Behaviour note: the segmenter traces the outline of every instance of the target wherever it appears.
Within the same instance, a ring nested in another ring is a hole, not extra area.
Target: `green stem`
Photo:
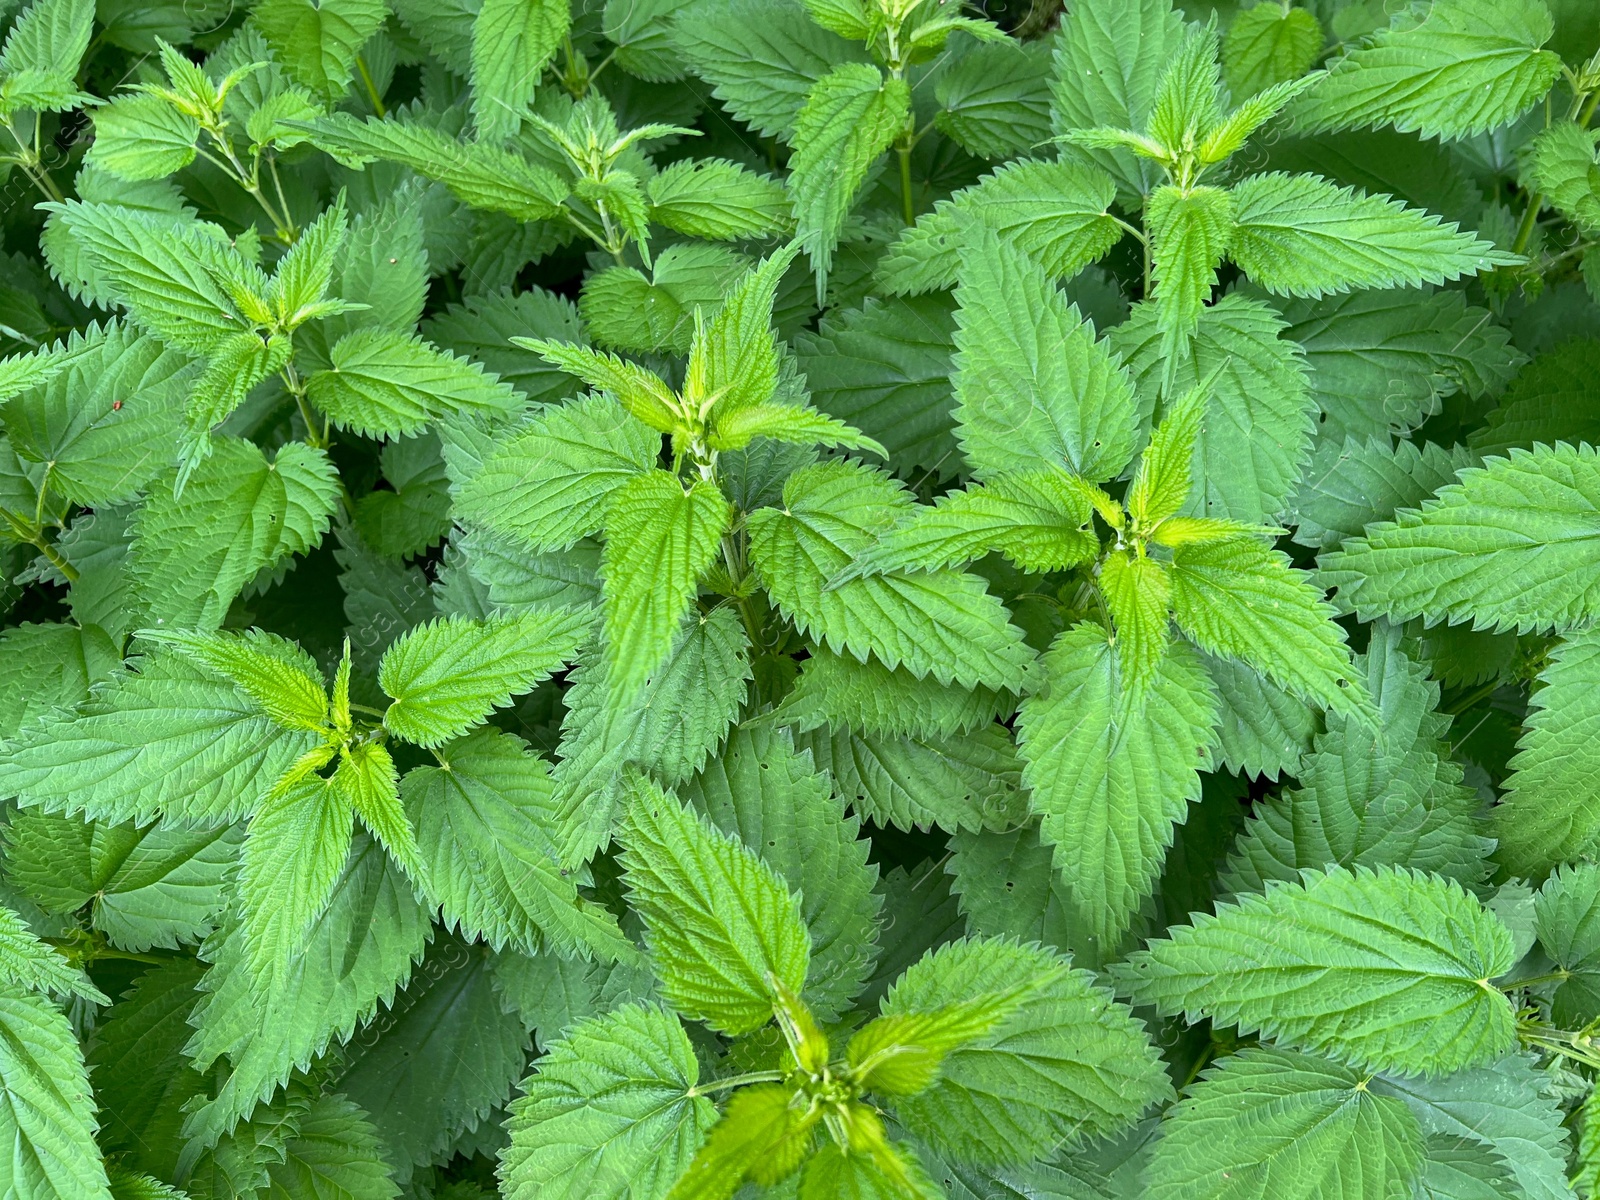
[[[386,115],[386,109],[377,91],[373,80],[362,55],[357,53],[355,61],[357,69],[375,113],[380,119]]]
[[[686,1093],[686,1097],[696,1097],[751,1084],[773,1082],[781,1082],[785,1077],[785,1073],[777,1070],[751,1072],[712,1081],[691,1087]]]
[[[906,226],[915,224],[915,211],[913,201],[913,189],[911,169],[911,145],[908,139],[903,138],[897,147],[902,205],[902,215]]]
[[[1541,985],[1547,983],[1564,981],[1571,978],[1571,972],[1563,969],[1543,975],[1513,980],[1500,986],[1500,990],[1507,991]]]
[[[18,540],[35,547],[51,566],[55,568],[69,584],[76,583],[80,577],[77,569],[61,556],[59,552],[49,540],[45,538],[42,528],[4,507],[0,507],[0,519],[9,525]]]

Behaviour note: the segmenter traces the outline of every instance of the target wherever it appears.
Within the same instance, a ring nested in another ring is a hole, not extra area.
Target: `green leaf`
[[[1301,77],[1310,69],[1324,47],[1324,33],[1315,14],[1307,9],[1258,4],[1236,14],[1222,42],[1221,55],[1225,77],[1234,98],[1243,99],[1274,85]]]
[[[1020,43],[1009,40],[972,45],[953,65],[940,72],[934,93],[941,109],[934,120],[938,129],[973,155],[997,161],[1027,154],[1050,137],[1049,110],[1050,58],[1043,42]]]
[[[1044,660],[1046,688],[1023,702],[1018,720],[1018,738],[1032,810],[1042,817],[1041,839],[1054,846],[1055,866],[1082,919],[1109,949],[1126,930],[1141,900],[1152,891],[1173,832],[1201,791],[1198,771],[1208,767],[1217,712],[1215,695],[1198,657],[1181,645],[1172,647],[1143,688],[1125,679],[1113,642],[1100,627],[1084,623],[1060,635]]]
[[[1116,190],[1107,175],[1071,158],[1049,161],[1027,160],[1002,165],[992,175],[942,201],[901,234],[881,258],[874,278],[887,292],[911,295],[957,284],[963,249],[973,242],[979,228],[988,228],[1042,267],[1046,276],[1066,279],[1105,254],[1124,234],[1109,210]]]
[[[352,78],[361,48],[382,24],[387,13],[381,0],[262,0],[251,17],[277,56],[294,78],[331,104],[344,94]]]
[[[1427,679],[1426,670],[1400,653],[1398,629],[1375,627],[1367,653],[1356,664],[1374,704],[1376,719],[1329,714],[1326,729],[1295,771],[1301,787],[1273,801],[1257,805],[1222,880],[1234,892],[1260,891],[1266,879],[1298,880],[1300,869],[1334,863],[1349,867],[1407,866],[1457,879],[1468,886],[1479,883],[1488,870],[1489,841],[1480,834],[1480,797],[1463,785],[1461,768],[1450,759],[1445,743],[1450,719],[1435,711],[1439,688]]]
[[[668,350],[676,355],[690,351],[697,307],[710,314],[748,267],[748,259],[725,247],[686,242],[664,248],[656,258],[649,275],[628,266],[609,267],[588,277],[580,301],[580,310],[589,332],[597,343],[635,352]]]
[[[96,6],[88,0],[36,0],[13,24],[0,53],[0,70],[9,75],[35,71],[64,76],[75,75],[90,44]]]
[[[181,1051],[194,1030],[185,1021],[194,1007],[204,966],[192,957],[173,960],[143,973],[129,991],[100,1017],[86,1053],[103,1119],[97,1140],[109,1155],[121,1152],[123,1164],[174,1178],[181,1146],[182,1105],[203,1090],[204,1082]]]
[[[909,516],[880,536],[839,579],[850,578],[867,572],[931,570],[973,562],[992,550],[1002,554],[1024,571],[1038,573],[1067,569],[1097,556],[1100,542],[1089,527],[1092,513],[1076,480],[1059,470],[1023,470],[992,475],[987,482],[941,496],[932,507],[918,506]]]
[[[421,746],[437,746],[481,723],[494,708],[503,706],[572,659],[593,621],[586,610],[559,609],[551,611],[495,616],[479,621],[455,617],[432,621],[402,635],[384,652],[379,671],[379,684],[393,700],[383,716],[386,729]]]
[[[948,687],[918,679],[903,669],[891,669],[872,659],[863,662],[815,647],[800,665],[798,680],[779,706],[760,719],[778,725],[792,725],[802,732],[824,727],[892,736],[909,735],[935,739],[974,730],[988,725],[1009,708],[1004,695],[987,688],[967,689]]]
[[[663,1196],[689,1163],[717,1116],[711,1101],[695,1092],[700,1070],[693,1048],[676,1016],[654,1005],[632,1004],[576,1025],[543,1056],[510,1110],[511,1143],[502,1160],[501,1181],[506,1200],[625,1200],[630,1196]]]
[[[195,157],[201,127],[194,117],[180,111],[162,98],[149,95],[126,95],[96,109],[94,115],[94,140],[85,159],[123,178],[139,180],[164,178],[189,165]]]
[[[532,954],[547,940],[564,952],[611,959],[629,957],[631,948],[604,907],[579,896],[574,881],[558,868],[553,786],[547,766],[519,738],[494,730],[481,730],[439,749],[440,765],[416,767],[406,774],[400,787],[422,856],[421,885],[430,902],[442,910],[446,923],[499,949],[508,944]]]
[[[434,349],[407,331],[366,328],[346,336],[333,347],[331,368],[313,373],[307,380],[308,399],[342,428],[373,437],[410,436],[443,417],[481,412],[500,415],[516,408],[517,399],[512,389],[471,361]]]
[[[488,951],[440,936],[401,994],[396,996],[384,1024],[371,1028],[344,1052],[345,1068],[331,1083],[367,1111],[398,1177],[406,1180],[430,1163],[450,1156],[454,1146],[473,1144],[475,1134],[492,1130],[491,1113],[507,1104],[524,1069],[530,1041],[521,1021],[496,992]]]
[[[0,987],[20,993],[35,991],[62,998],[76,996],[96,1004],[106,1004],[110,1001],[89,979],[82,969],[71,964],[52,947],[39,939],[12,909],[0,904]]]
[[[619,696],[610,684],[598,646],[585,653],[574,672],[563,700],[567,711],[562,723],[561,762],[555,771],[564,865],[575,866],[585,861],[610,838],[614,803],[624,781],[624,767],[631,763],[670,787],[697,773],[718,747],[743,708],[752,674],[749,639],[735,610],[729,605],[685,624],[671,654],[652,678],[630,696]]]
[[[265,1200],[290,1200],[305,1195],[328,1196],[332,1200],[391,1200],[399,1194],[399,1185],[392,1180],[380,1137],[362,1109],[339,1095],[324,1095],[313,1102],[308,1112],[300,1119],[295,1136],[286,1143],[283,1161],[268,1164],[269,1184]]]
[[[1291,692],[1345,715],[1361,711],[1368,702],[1363,689],[1352,673],[1343,629],[1333,622],[1334,612],[1308,574],[1290,567],[1288,557],[1250,536],[1177,548],[1171,566],[1173,615],[1180,629],[1210,655],[1239,658]]]
[[[320,731],[328,724],[329,710],[325,681],[315,663],[298,645],[273,634],[254,629],[242,632],[199,633],[179,631],[143,630],[138,633],[142,640],[171,647],[213,673],[227,677],[273,721],[288,728]]]
[[[1178,926],[1110,969],[1119,989],[1139,1003],[1198,1019],[1201,1015],[1363,1068],[1433,1076],[1495,1061],[1515,1044],[1515,1013],[1505,996],[1487,983],[1513,966],[1512,938],[1505,926],[1457,883],[1400,868],[1305,870],[1300,884],[1269,883],[1266,893],[1217,906],[1215,917],[1194,913],[1192,926]]]
[[[1060,295],[1037,264],[984,229],[971,236],[956,297],[958,302],[954,382],[958,438],[968,463],[981,478],[1003,471],[1063,468],[1092,481],[1113,477],[1125,467],[1134,447],[1132,436],[1133,394],[1126,375],[1077,310]]]
[[[485,0],[472,22],[471,73],[474,118],[480,140],[496,143],[517,132],[524,113],[537,88],[544,69],[566,38],[572,22],[570,6],[565,0]]]
[[[1165,337],[1164,345],[1177,349],[1184,347],[1216,285],[1218,267],[1235,239],[1234,194],[1218,188],[1201,186],[1185,191],[1168,186],[1157,189],[1149,199],[1146,218],[1152,264],[1156,324]]]
[[[898,474],[910,475],[921,469],[934,476],[954,476],[959,460],[951,416],[952,305],[944,295],[917,299],[880,301],[868,297],[862,309],[830,310],[815,332],[804,331],[796,337],[796,360],[820,409],[873,437],[888,450],[890,467]]]
[[[876,920],[882,900],[872,889],[879,871],[867,863],[868,841],[859,838],[860,818],[846,816],[841,803],[833,797],[828,777],[814,772],[810,755],[795,752],[787,733],[748,727],[735,731],[720,754],[679,791],[685,802],[706,815],[714,826],[750,847],[801,896],[801,913],[810,935],[811,959],[803,1000],[821,1021],[831,1019],[845,1011],[870,972],[876,952]]]
[[[226,823],[254,809],[283,772],[320,741],[314,735],[277,726],[229,682],[169,654],[157,653],[114,675],[78,712],[57,714],[22,732],[0,754],[0,791],[51,812],[76,812],[115,823],[133,820],[143,823],[161,816],[188,825]]]
[[[1572,444],[1600,442],[1600,431],[1595,430],[1597,415],[1586,382],[1600,361],[1600,342],[1576,337],[1535,358],[1511,380],[1497,406],[1489,412],[1483,426],[1472,432],[1470,443],[1479,453],[1505,455],[1512,447],[1533,448],[1538,442],[1551,445],[1561,440]]]
[[[1118,656],[1123,688],[1131,693],[1140,689],[1151,680],[1166,652],[1170,631],[1171,581],[1165,565],[1152,558],[1114,551],[1101,560],[1098,587],[1112,618],[1114,630],[1114,649]]]
[[[1296,775],[1302,755],[1309,750],[1320,721],[1318,708],[1292,695],[1240,661],[1203,656],[1221,702],[1221,719],[1218,729],[1218,758],[1233,772],[1275,779],[1282,773]]]
[[[1600,460],[1592,447],[1560,444],[1527,450],[1512,449],[1508,458],[1490,458],[1482,468],[1468,468],[1420,509],[1397,512],[1395,521],[1378,523],[1321,559],[1321,580],[1339,588],[1340,603],[1368,618],[1380,613],[1398,621],[1421,615],[1427,623],[1471,620],[1475,628],[1541,630],[1570,628],[1590,620],[1597,605],[1585,583],[1600,558]]]
[[[529,350],[510,344],[510,337],[531,331],[543,338],[584,344],[586,340],[576,305],[568,299],[535,286],[517,294],[506,291],[472,297],[429,316],[421,330],[431,344],[478,362],[535,403],[548,403],[576,393],[573,379]]]
[[[1586,233],[1591,234],[1600,229],[1600,195],[1596,194],[1591,176],[1595,163],[1595,135],[1571,121],[1554,124],[1537,135],[1528,150],[1528,173],[1531,184],[1544,194],[1547,202]]]
[[[1107,125],[1129,130],[1145,129],[1153,106],[1158,81],[1183,44],[1185,29],[1183,17],[1168,0],[1090,0],[1074,9],[1070,20],[1064,23],[1055,49],[1055,75],[1052,87],[1052,126],[1058,135],[1074,130]],[[1114,177],[1123,199],[1137,201],[1150,194],[1162,174],[1158,164],[1123,150],[1094,149],[1084,152]]]
[[[227,903],[243,830],[235,826],[220,826],[189,831],[158,824],[151,826],[113,825],[25,810],[12,816],[6,836],[8,878],[49,913],[68,913],[90,907],[90,921],[114,947],[136,953],[197,941],[211,932]]]
[[[178,224],[128,207],[67,201],[53,216],[79,252],[86,255],[108,283],[117,302],[126,307],[134,321],[178,348],[194,354],[207,355],[225,338],[248,327],[216,273],[226,266],[243,270],[243,262],[232,248],[218,243],[199,226]]]
[[[804,632],[823,641],[836,653],[848,652],[863,662],[870,652],[891,668],[904,665],[913,674],[966,685],[1013,686],[1030,671],[1032,655],[1006,617],[1005,610],[974,576],[943,571],[867,576],[830,589],[828,583],[893,519],[911,508],[911,497],[883,475],[845,460],[801,468],[784,484],[783,509],[763,508],[749,517],[750,560],[776,605]]]
[[[183,1122],[183,1133],[211,1145],[287,1081],[294,1070],[304,1070],[336,1040],[344,1042],[384,1004],[390,1004],[432,935],[426,909],[413,897],[412,886],[374,840],[358,829],[321,918],[313,923],[294,955],[265,979],[251,966],[245,932],[234,917],[202,947],[202,954],[212,965],[205,976],[187,1050],[199,1070],[215,1071],[217,1082]]]
[[[1294,107],[1295,122],[1305,130],[1374,128],[1389,124],[1401,131],[1452,141],[1505,125],[1539,103],[1562,68],[1558,54],[1540,49],[1554,30],[1549,10],[1542,0],[1433,0],[1428,6],[1401,10],[1389,25],[1330,65],[1327,76]]]
[[[420,854],[413,829],[401,806],[398,771],[388,750],[379,743],[365,743],[347,747],[341,752],[338,764],[330,782],[335,789],[341,792],[361,822],[409,877],[415,880],[421,871]]]
[[[1596,682],[1600,682],[1600,634],[1582,630],[1558,641],[1550,650],[1547,665],[1540,671],[1516,755],[1511,759],[1505,794],[1491,813],[1491,827],[1499,842],[1497,858],[1519,876],[1538,877],[1559,863],[1586,857],[1600,836],[1600,820],[1585,799],[1596,756],[1595,732],[1600,715],[1594,704]]]
[[[97,626],[26,623],[0,631],[0,649],[9,667],[0,681],[0,727],[16,731],[55,710],[71,708],[90,698],[90,686],[112,675],[121,663],[121,649]]]
[[[1479,457],[1461,446],[1448,448],[1402,440],[1392,444],[1387,436],[1360,441],[1324,439],[1318,446],[1291,506],[1297,525],[1295,540],[1303,545],[1335,549],[1345,541],[1360,536],[1367,525],[1393,520],[1400,509],[1416,509],[1438,490],[1456,481],[1460,470],[1481,465]]]
[[[1170,1087],[1143,1026],[1096,984],[1093,976],[1045,949],[1001,939],[969,939],[948,944],[907,969],[881,1004],[885,1017],[923,1012],[1024,988],[1027,996],[987,1035],[947,1054],[938,1079],[925,1091],[893,1100],[894,1115],[908,1131],[961,1162],[1020,1165],[1044,1156],[1067,1136],[1097,1137],[1116,1133],[1132,1124],[1149,1106],[1170,1096]]]
[[[601,562],[606,659],[612,686],[624,695],[636,689],[670,655],[676,634],[692,603],[699,579],[714,560],[734,513],[713,482],[701,480],[686,490],[678,477],[657,468],[634,476],[613,494],[606,519],[606,543]]]
[[[1493,243],[1459,231],[1455,225],[1391,199],[1344,188],[1315,176],[1272,173],[1250,177],[1233,187],[1235,228],[1228,254],[1254,282],[1276,294],[1314,297],[1356,289],[1437,284],[1504,265],[1515,265],[1517,258],[1494,249]]]
[[[1559,984],[1552,1000],[1551,1018],[1564,1027],[1581,1027],[1600,1013],[1600,900],[1600,868],[1590,862],[1556,870],[1540,889],[1535,899],[1537,939],[1559,968],[1571,974]]]
[[[1232,1200],[1255,1196],[1293,1196],[1307,1200],[1406,1196],[1423,1163],[1423,1140],[1416,1118],[1399,1099],[1372,1094],[1363,1076],[1348,1068],[1308,1055],[1255,1046],[1241,1051],[1210,1068],[1163,1122],[1162,1136],[1143,1176],[1146,1194],[1155,1200]]]
[[[812,86],[842,62],[865,60],[864,50],[816,25],[800,4],[781,0],[706,0],[684,10],[673,23],[672,40],[693,71],[712,86],[712,93],[733,117],[763,136],[790,139]]]
[[[559,216],[569,189],[560,177],[548,169],[532,165],[520,155],[485,143],[463,143],[429,126],[375,118],[360,121],[348,114],[334,114],[307,126],[316,145],[342,161],[353,165],[378,159],[399,163],[443,184],[463,202],[476,209],[504,213],[520,221],[548,220]]]
[[[185,356],[118,322],[108,322],[71,335],[62,347],[67,359],[53,377],[13,397],[0,410],[13,446],[24,459],[49,464],[47,486],[72,502],[101,508],[131,499],[171,462],[186,390],[196,374]]]
[[[685,387],[685,399],[697,403],[712,400],[712,420],[768,404],[773,400],[779,377],[780,354],[772,329],[772,313],[776,293],[785,271],[800,249],[793,243],[769,256],[731,289],[721,307],[696,337],[691,351]]]
[[[701,159],[677,161],[652,178],[646,187],[651,221],[692,237],[716,240],[735,240],[781,232],[791,223],[789,197],[781,183],[725,159]]]
[[[936,733],[899,736],[819,728],[796,737],[797,745],[811,752],[816,762],[833,777],[836,792],[866,819],[905,830],[935,826],[948,830],[1010,827],[1027,816],[1026,799],[1020,788],[1021,768],[1015,747],[1004,728],[986,726],[968,734],[940,735]]]
[[[281,973],[303,943],[306,932],[326,908],[350,852],[353,808],[346,790],[315,774],[274,789],[251,819],[241,858],[239,900],[247,946],[247,957],[258,977]]]
[[[823,303],[834,250],[853,201],[874,162],[906,128],[910,105],[909,87],[901,77],[886,77],[873,65],[848,62],[835,68],[812,88],[795,122],[790,170],[790,184],[799,241],[811,261],[817,280],[818,306]]]
[[[636,776],[631,783],[621,859],[633,909],[645,922],[646,938],[665,998],[681,1013],[732,1036],[752,1032],[771,1021],[778,984],[797,994],[803,992],[812,948],[799,901],[773,869],[736,839],[721,832],[646,779]]]
[[[1573,1193],[1566,1180],[1567,1135],[1557,1100],[1548,1091],[1548,1077],[1530,1053],[1518,1052],[1490,1065],[1436,1078],[1379,1076],[1370,1086],[1377,1095],[1401,1098],[1416,1115],[1426,1136],[1443,1137],[1460,1146],[1489,1148],[1504,1160],[1530,1200],[1571,1200]]]
[[[627,413],[613,398],[598,395],[552,408],[502,445],[485,461],[482,469],[458,492],[456,515],[518,539],[540,550],[562,549],[603,527],[612,497],[633,477],[651,468],[660,454],[660,435]]]
[[[1486,309],[1470,307],[1461,291],[1438,291],[1428,295],[1409,290],[1361,293],[1317,300],[1289,300],[1280,306],[1290,328],[1283,334],[1304,349],[1313,397],[1322,414],[1321,437],[1334,438],[1343,432],[1360,438],[1410,429],[1437,409],[1439,399],[1461,390],[1473,397],[1502,390],[1524,359]]]
[[[52,1003],[10,982],[0,984],[0,1129],[12,1149],[0,1170],[0,1187],[14,1195],[49,1200],[111,1200],[104,1164],[94,1140],[96,1128],[93,1100],[86,1075],[82,1053],[65,1015]]]
[[[778,1083],[745,1087],[733,1093],[720,1120],[709,1131],[702,1146],[676,1184],[666,1194],[667,1200],[724,1200],[734,1194],[747,1179],[759,1185],[792,1177],[798,1164],[814,1146],[818,1116],[797,1111],[790,1106],[794,1096],[790,1088]]]
[[[356,502],[354,524],[365,542],[379,554],[396,558],[420,555],[443,539],[450,529],[451,503],[448,473],[437,438],[425,435],[387,443],[378,456],[383,474],[394,490],[376,489]]]
[[[214,438],[212,455],[195,469],[179,497],[172,476],[164,476],[151,485],[150,494],[134,518],[127,567],[150,623],[180,628],[213,628],[221,624],[232,601],[257,573],[314,547],[325,533],[337,499],[337,473],[326,452],[295,441],[283,445],[270,463],[258,447],[239,438]]]

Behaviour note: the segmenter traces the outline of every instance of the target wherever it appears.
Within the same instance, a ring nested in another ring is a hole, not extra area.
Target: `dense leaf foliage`
[[[1600,130],[1600,14],[1587,0],[1002,0],[0,0],[0,1139],[3,1200],[1579,1200],[1600,1189]]]

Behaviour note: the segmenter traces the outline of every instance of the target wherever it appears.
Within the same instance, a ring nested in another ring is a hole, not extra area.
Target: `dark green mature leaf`
[[[1281,311],[1290,328],[1284,334],[1303,347],[1312,395],[1322,414],[1320,437],[1333,440],[1341,434],[1364,438],[1409,430],[1437,409],[1440,399],[1459,391],[1473,397],[1498,391],[1509,382],[1524,359],[1487,310],[1470,306],[1460,291],[1438,291],[1425,295],[1409,290],[1356,292],[1344,296],[1282,302]]]
[[[1512,451],[1509,458],[1490,458],[1483,468],[1468,468],[1418,511],[1401,511],[1393,522],[1381,522],[1322,558],[1322,579],[1338,588],[1342,605],[1368,615],[1382,614],[1398,621],[1421,615],[1427,622],[1472,620],[1475,628],[1530,630],[1573,627],[1590,619],[1598,605],[1585,581],[1593,577],[1592,564],[1600,553],[1600,460],[1592,447],[1561,444]]]
[[[1400,1100],[1371,1093],[1366,1078],[1349,1068],[1307,1055],[1260,1047],[1245,1050],[1211,1067],[1163,1123],[1163,1133],[1144,1175],[1148,1195],[1159,1200],[1240,1200],[1254,1196],[1295,1196],[1313,1200],[1339,1200],[1351,1196],[1387,1197],[1404,1195],[1423,1159],[1423,1141],[1417,1119]]]
[[[579,896],[574,881],[559,869],[554,793],[547,766],[518,737],[493,730],[480,730],[439,749],[439,766],[416,767],[402,778],[401,790],[422,857],[421,881],[429,900],[440,907],[448,924],[497,948],[510,944],[530,953],[548,941],[565,952],[612,958],[630,956],[631,948],[603,907]]]
[[[713,93],[733,116],[763,136],[790,138],[811,87],[842,62],[863,60],[862,51],[844,39],[817,26],[799,4],[785,0],[705,0],[680,13],[673,26],[673,42],[692,70],[713,87]]]
[[[1335,863],[1347,866],[1407,866],[1475,884],[1487,873],[1490,844],[1479,828],[1480,797],[1462,784],[1462,771],[1447,754],[1448,718],[1434,711],[1439,689],[1398,648],[1398,629],[1375,629],[1367,653],[1356,661],[1376,710],[1375,719],[1329,714],[1327,730],[1295,771],[1301,786],[1268,804],[1257,806],[1225,875],[1225,886],[1238,893],[1261,890],[1268,878],[1295,882],[1301,869]]]
[[[1600,822],[1587,799],[1587,781],[1595,768],[1596,730],[1600,725],[1600,712],[1595,707],[1596,684],[1600,679],[1600,638],[1594,631],[1580,631],[1560,640],[1551,650],[1548,663],[1539,674],[1540,688],[1535,691],[1503,799],[1491,812],[1491,827],[1499,841],[1497,858],[1520,876],[1540,877],[1558,863],[1586,857],[1600,836]]]
[[[1557,441],[1594,443],[1600,439],[1600,414],[1593,408],[1593,398],[1585,384],[1600,362],[1600,343],[1590,339],[1573,339],[1536,358],[1513,380],[1498,404],[1471,438],[1472,447],[1480,453],[1504,455],[1513,447],[1531,448],[1537,443],[1553,444]]]
[[[1515,1015],[1507,998],[1487,983],[1513,966],[1511,935],[1505,926],[1457,883],[1397,868],[1346,870],[1303,871],[1300,882],[1269,884],[1266,893],[1219,905],[1215,916],[1194,913],[1192,926],[1173,926],[1170,938],[1154,941],[1110,970],[1119,988],[1139,1002],[1153,1004],[1163,1012],[1199,1014],[1370,1069],[1436,1075],[1495,1061],[1515,1043]]]
[[[519,1018],[505,1009],[493,987],[488,948],[440,937],[402,992],[393,999],[384,1023],[345,1049],[346,1065],[335,1085],[368,1114],[400,1177],[447,1151],[457,1137],[475,1128],[510,1097],[515,1083],[524,1071],[528,1040]]]
[[[1508,1164],[1516,1181],[1531,1200],[1569,1200],[1574,1195],[1566,1180],[1567,1132],[1561,1123],[1559,1103],[1549,1092],[1547,1077],[1532,1054],[1519,1051],[1489,1066],[1465,1070],[1437,1078],[1379,1076],[1370,1086],[1377,1095],[1398,1097],[1409,1106],[1429,1138],[1444,1136],[1460,1145],[1488,1147]]]
[[[1433,0],[1430,4],[1400,11],[1386,29],[1331,64],[1328,75],[1294,108],[1296,118],[1310,129],[1369,128],[1384,125],[1446,139],[1456,139],[1504,125],[1542,99],[1562,67],[1558,54],[1540,48],[1554,31],[1548,7],[1539,0]]]
[[[312,926],[298,953],[265,981],[248,966],[246,940],[238,921],[229,921],[202,946],[202,957],[212,963],[201,986],[202,997],[192,1017],[193,1032],[185,1051],[202,1071],[218,1066],[215,1095],[192,1109],[184,1123],[184,1134],[210,1144],[236,1127],[297,1070],[304,1070],[334,1042],[346,1042],[409,977],[431,934],[427,911],[414,897],[412,887],[376,841],[359,830],[321,919]]]
[[[816,332],[803,332],[796,338],[796,360],[807,381],[814,401],[822,410],[873,437],[888,450],[890,466],[902,477],[923,470],[944,478],[958,473],[959,453],[953,433],[951,371],[953,307],[948,297],[936,296],[881,301],[869,297],[860,309],[830,310]]]

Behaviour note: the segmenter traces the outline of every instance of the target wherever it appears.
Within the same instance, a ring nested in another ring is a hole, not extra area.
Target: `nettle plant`
[[[1600,1192],[1600,587],[1600,13],[1586,0],[1088,0],[964,10],[957,0],[489,0],[452,6],[413,0],[0,0],[0,1064],[1,1191],[20,1200],[990,1200],[994,1197],[1187,1200],[1577,1200]]]

